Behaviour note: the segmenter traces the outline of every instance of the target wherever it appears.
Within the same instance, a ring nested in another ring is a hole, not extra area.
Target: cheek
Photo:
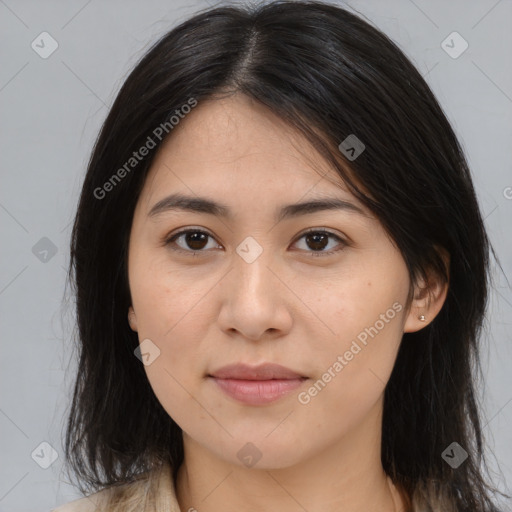
[[[162,406],[166,411],[182,429],[187,430],[191,427],[190,422],[197,421],[207,421],[209,417],[205,410],[194,397],[197,396],[198,384],[203,377],[205,371],[204,351],[201,350],[201,343],[204,337],[194,315],[190,314],[183,317],[180,310],[159,332],[156,328],[148,328],[153,334],[152,340],[159,349],[159,356],[149,365],[145,366],[146,375],[155,395]],[[150,312],[157,318],[158,312]]]
[[[299,297],[308,308],[309,312],[304,309],[313,320],[307,328],[318,330],[317,335],[323,334],[323,344],[315,344],[315,348],[328,353],[333,350],[344,351],[349,349],[351,341],[360,335],[360,339],[364,344],[365,338],[370,339],[369,329],[373,334],[384,332],[384,339],[390,331],[395,332],[391,339],[400,338],[408,286],[408,282],[403,272],[391,272],[375,264],[369,272],[362,268],[350,272],[334,274],[319,282],[304,278],[296,287],[301,290]]]
[[[345,379],[350,379],[350,391],[379,383],[383,385],[389,379],[403,334],[404,298],[404,293],[395,293],[393,288],[377,291],[373,294],[365,294],[362,301],[356,304],[352,302],[345,312],[339,323],[342,334],[338,339],[337,356],[341,354],[342,372]]]
[[[328,288],[320,290],[310,287],[309,298],[320,318],[323,341],[315,346],[314,367],[316,371],[312,383],[299,402],[305,407],[310,409],[311,419],[327,413],[337,428],[347,428],[358,421],[380,397],[392,371],[403,332],[403,325],[408,286],[407,273],[404,266],[396,265],[386,270],[380,261],[376,261],[373,265],[358,268],[358,272],[336,276],[330,279]]]
[[[182,417],[192,416],[199,418],[205,411],[194,407],[194,402],[190,395],[194,390],[194,382],[205,365],[199,345],[205,337],[202,327],[214,321],[206,315],[204,298],[208,289],[208,284],[203,280],[193,280],[174,272],[169,272],[164,265],[154,263],[135,265],[135,260],[130,272],[130,287],[134,308],[136,312],[138,336],[142,353],[149,353],[150,364],[144,365],[148,380],[157,398],[167,412],[177,421]]]
[[[192,272],[180,272],[173,269],[165,258],[160,255],[156,258],[151,259],[150,255],[141,255],[134,262],[130,270],[130,287],[133,304],[137,317],[139,336],[158,338],[165,342],[166,338],[173,336],[174,330],[190,317],[195,315],[197,310],[204,308],[204,299],[213,283],[209,279],[199,278]]]
[[[302,417],[304,422],[316,429],[319,439],[330,439],[357,427],[364,419],[381,398],[393,368],[402,334],[400,312],[379,330],[381,323],[362,324],[356,329],[352,326],[350,335],[339,337],[337,346],[328,351],[324,351],[316,362],[318,373],[313,376],[309,385],[297,398],[300,412],[296,417]]]

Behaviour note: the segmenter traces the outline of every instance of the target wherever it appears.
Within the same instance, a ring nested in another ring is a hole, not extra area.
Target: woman
[[[414,66],[388,37],[346,10],[319,2],[275,2],[251,8],[222,7],[201,12],[168,33],[149,50],[124,83],[104,124],[91,157],[73,229],[70,272],[76,291],[80,349],[79,368],[66,438],[66,457],[90,496],[56,510],[160,511],[309,510],[356,512],[496,511],[481,468],[483,442],[474,386],[479,334],[486,306],[489,245],[464,154],[440,106]]]

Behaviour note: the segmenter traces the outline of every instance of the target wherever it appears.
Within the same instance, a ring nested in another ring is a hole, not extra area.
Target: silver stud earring
[[[424,315],[420,315],[418,318],[419,320],[423,322],[424,320],[425,322],[426,318]]]

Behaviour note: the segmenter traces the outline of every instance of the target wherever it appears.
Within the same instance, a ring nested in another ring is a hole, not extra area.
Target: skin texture
[[[399,506],[404,505],[396,491],[389,488],[380,460],[383,392],[392,370],[402,334],[424,328],[441,309],[447,288],[432,279],[428,301],[424,282],[414,289],[412,304],[407,304],[410,282],[405,262],[377,219],[346,191],[339,177],[305,141],[270,112],[241,94],[226,99],[201,102],[171,133],[154,160],[134,214],[129,247],[129,279],[132,301],[128,319],[140,342],[148,338],[161,352],[144,370],[161,405],[183,430],[185,460],[178,474],[177,495],[182,511],[193,507],[200,512],[280,510],[284,512],[302,510],[360,512],[372,510],[394,511],[393,493]],[[237,362],[255,365],[265,362],[279,363],[309,378],[299,389],[268,405],[246,405],[224,394],[206,375],[222,366]],[[171,210],[150,219],[148,212],[160,199],[177,192],[192,196],[204,196],[227,205],[234,212],[231,220],[204,213]],[[298,400],[299,393],[308,390],[350,347],[359,334],[380,320],[395,303],[395,315],[353,356],[307,404]],[[274,215],[280,206],[325,197],[341,198],[359,206],[365,215],[347,210],[327,210],[276,222]],[[211,234],[202,245],[188,246],[185,235],[165,247],[164,240],[183,228],[198,228]],[[249,264],[235,250],[248,237],[254,238],[263,252]],[[335,233],[320,250],[301,233],[310,227]],[[262,456],[254,466],[248,468],[236,454],[250,441]],[[330,255],[318,255],[319,251],[342,249]],[[200,246],[203,253],[192,256],[193,248]]]

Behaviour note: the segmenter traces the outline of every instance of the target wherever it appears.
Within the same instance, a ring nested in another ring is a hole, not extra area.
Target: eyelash
[[[326,230],[315,228],[310,228],[299,236],[294,243],[298,242],[300,239],[309,234],[318,234],[327,235],[334,238],[342,244],[342,248],[335,249],[328,251],[306,251],[313,257],[320,257],[329,256],[342,250],[348,243],[339,236],[332,232]],[[190,233],[199,233],[204,234],[211,238],[215,238],[211,234],[201,229],[186,229],[173,234],[164,240],[164,246],[170,246],[174,243],[176,239],[183,235]],[[179,248],[171,247],[171,250],[193,256],[197,256],[208,251],[203,250],[186,250]]]

